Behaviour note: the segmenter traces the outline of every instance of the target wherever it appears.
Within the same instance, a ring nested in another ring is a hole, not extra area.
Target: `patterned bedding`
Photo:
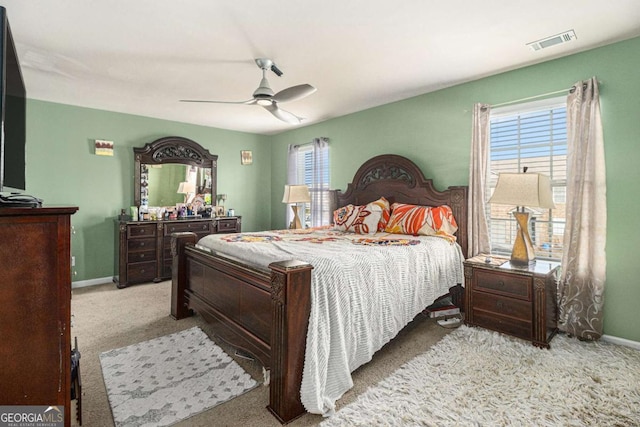
[[[291,259],[304,261],[314,266],[311,283],[311,308],[301,391],[301,401],[308,412],[330,415],[335,411],[335,402],[353,386],[351,372],[371,359],[374,353],[390,340],[420,312],[438,297],[448,292],[450,287],[463,283],[463,256],[459,245],[443,238],[432,236],[413,236],[378,232],[366,236],[323,228],[325,229],[281,230],[250,233],[209,235],[199,241],[197,247],[231,256],[260,269],[266,269],[269,263]]]

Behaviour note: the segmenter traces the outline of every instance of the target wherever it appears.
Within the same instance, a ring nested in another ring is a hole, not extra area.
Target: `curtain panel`
[[[489,105],[476,103],[473,110],[473,122],[471,148],[471,160],[469,177],[468,224],[468,257],[472,257],[482,253],[490,253],[490,242],[485,208],[486,204],[486,193],[488,173],[490,142],[490,117],[491,109]]]
[[[594,77],[589,80],[578,82],[573,86],[567,99],[567,197],[562,268],[558,291],[559,303],[559,328],[564,331],[581,339],[595,340],[601,337],[603,329],[603,299],[606,271],[605,245],[606,241],[606,180],[604,154],[604,144],[597,79]]]
[[[319,137],[312,140],[313,156],[312,181],[310,186],[311,204],[311,227],[326,225],[330,223],[330,203],[329,180],[329,138]]]

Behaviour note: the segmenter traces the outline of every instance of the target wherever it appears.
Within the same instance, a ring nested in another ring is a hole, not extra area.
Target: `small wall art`
[[[252,151],[248,150],[242,150],[241,153],[241,164],[244,165],[251,165],[253,160],[252,157]]]
[[[97,140],[96,138],[95,143],[95,154],[97,155],[108,156],[113,156],[113,149],[114,145],[113,141],[101,140]]]

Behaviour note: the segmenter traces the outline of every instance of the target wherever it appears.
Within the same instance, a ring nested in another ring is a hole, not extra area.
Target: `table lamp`
[[[284,194],[282,202],[288,204],[292,204],[291,208],[293,209],[294,218],[289,228],[298,229],[302,228],[300,219],[298,215],[298,208],[297,203],[307,203],[311,201],[309,190],[307,185],[285,185]]]
[[[535,255],[528,228],[529,216],[524,207],[538,207],[548,209],[555,209],[549,177],[538,173],[526,173],[526,167],[523,173],[500,173],[494,192],[488,203],[494,204],[515,205],[516,209],[513,213],[518,225],[516,236],[511,256],[511,264],[518,266],[528,266],[535,263]]]
[[[184,203],[188,203],[195,194],[195,184],[190,182],[180,182],[177,192],[177,193],[186,195],[184,197]]]

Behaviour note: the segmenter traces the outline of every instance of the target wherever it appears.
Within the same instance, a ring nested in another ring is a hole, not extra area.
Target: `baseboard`
[[[640,350],[640,342],[617,337],[608,335],[602,335],[601,338],[604,341],[609,342],[615,344],[621,345],[632,348],[638,350]]]
[[[113,276],[107,276],[109,277],[91,279],[87,280],[79,281],[72,282],[72,288],[77,288],[91,286],[99,285],[109,283],[113,283]]]

